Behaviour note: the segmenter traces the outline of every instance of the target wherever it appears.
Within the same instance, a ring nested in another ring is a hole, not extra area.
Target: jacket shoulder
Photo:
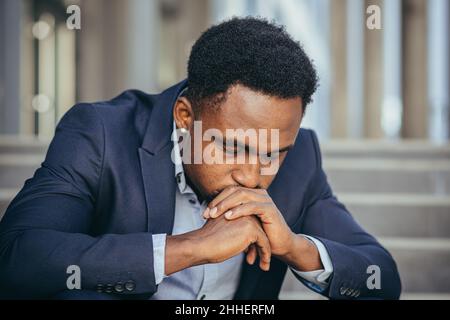
[[[316,167],[321,167],[322,161],[320,146],[319,141],[317,135],[313,129],[305,128],[301,128],[297,137],[294,147],[295,153],[302,156],[304,162],[306,159],[308,163],[314,163]],[[307,159],[303,158],[306,157]]]

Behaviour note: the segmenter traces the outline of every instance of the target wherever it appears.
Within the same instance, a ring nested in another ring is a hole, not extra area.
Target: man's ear
[[[173,111],[173,115],[176,125],[178,129],[184,128],[190,131],[193,126],[195,118],[193,109],[192,105],[189,100],[185,97],[179,97],[176,102]]]

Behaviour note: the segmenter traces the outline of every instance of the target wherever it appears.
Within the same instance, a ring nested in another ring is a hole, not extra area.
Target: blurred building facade
[[[354,218],[392,253],[398,265],[403,286],[402,299],[450,299],[450,203],[449,78],[449,22],[450,4],[447,0],[108,0],[0,0],[0,220],[14,195],[40,165],[57,122],[70,107],[78,102],[107,100],[130,88],[136,88],[148,92],[158,92],[186,77],[186,63],[192,44],[208,26],[233,16],[262,16],[284,25],[292,36],[301,42],[314,61],[320,76],[320,87],[308,109],[302,125],[315,129],[322,141],[323,165],[335,195],[348,207]],[[305,288],[288,271],[280,297],[284,299],[319,299]],[[81,8],[81,30],[67,29],[67,7],[74,4]],[[381,8],[381,29],[368,29],[366,23],[369,8]]]
[[[447,0],[282,0],[129,0],[80,0],[74,1],[52,0],[0,0],[0,7],[0,133],[51,136],[56,122],[74,102],[110,99],[128,88],[137,88],[149,92],[156,92],[184,78],[186,74],[186,61],[193,42],[210,25],[236,15],[241,16],[252,15],[265,17],[284,25],[296,40],[300,41],[315,62],[321,81],[313,104],[309,109],[303,125],[315,128],[322,139],[344,138],[359,139],[363,138],[390,139],[412,138],[443,142],[449,138],[449,5]],[[77,4],[81,10],[81,30],[69,30],[66,26],[67,6]],[[381,9],[381,29],[368,29],[366,19],[371,15],[367,11],[374,4]]]

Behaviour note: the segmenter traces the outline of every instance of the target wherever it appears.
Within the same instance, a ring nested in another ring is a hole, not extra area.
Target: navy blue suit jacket
[[[118,297],[147,298],[157,291],[153,269],[152,234],[171,233],[174,218],[175,190],[174,165],[171,159],[172,108],[179,93],[187,85],[185,80],[156,96],[134,90],[127,91],[108,102],[79,104],[70,109],[58,125],[44,162],[13,200],[0,224],[0,292],[5,297],[47,298],[66,290],[67,270],[68,265],[78,265],[81,269],[82,289],[93,292],[99,289],[113,292]],[[301,129],[294,147],[288,154],[269,190],[274,201],[293,231],[313,236],[323,242],[331,258],[334,270],[328,289],[321,293],[331,298],[346,298],[340,293],[340,288],[350,288],[361,291],[360,298],[398,298],[401,286],[396,266],[390,254],[370,235],[357,224],[345,207],[334,197],[321,165],[321,156],[317,139],[313,131]],[[235,298],[240,299],[277,299],[287,268],[283,262],[273,258],[269,272],[263,272],[256,266],[244,265],[239,286]],[[369,290],[365,284],[369,275],[365,272],[370,264],[381,267],[381,290]]]

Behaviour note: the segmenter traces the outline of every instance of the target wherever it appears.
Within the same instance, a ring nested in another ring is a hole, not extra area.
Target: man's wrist
[[[315,244],[310,241],[303,236],[292,233],[292,239],[290,242],[290,247],[285,255],[279,257],[280,259],[293,268],[299,271],[311,271],[318,270],[323,268],[320,258],[319,252]]]
[[[166,271],[166,276],[190,267],[206,263],[206,259],[203,255],[203,251],[197,238],[192,236],[192,232],[173,236],[167,236],[166,241],[165,269]]]

